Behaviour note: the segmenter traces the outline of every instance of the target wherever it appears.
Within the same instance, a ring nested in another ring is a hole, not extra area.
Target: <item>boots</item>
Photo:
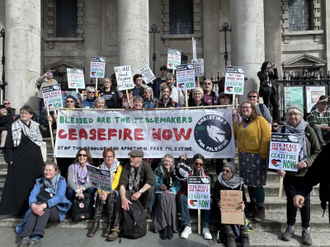
[[[111,232],[111,222],[110,220],[108,226],[104,232],[103,231],[102,237],[108,237]]]
[[[89,237],[93,237],[97,231],[100,227],[100,221],[98,221],[94,220],[94,223],[92,228],[88,231],[87,236]]]
[[[260,209],[258,206],[256,216],[254,217],[254,221],[259,222],[263,222],[265,219],[265,209],[264,207],[260,207]]]
[[[243,247],[250,247],[249,238],[248,234],[245,234],[241,233],[242,239],[242,241]]]
[[[227,233],[227,247],[237,247],[235,240],[235,237],[233,233]]]
[[[257,209],[256,204],[255,202],[250,202],[248,205],[246,212],[245,211],[246,217],[253,218],[255,216],[256,212]]]

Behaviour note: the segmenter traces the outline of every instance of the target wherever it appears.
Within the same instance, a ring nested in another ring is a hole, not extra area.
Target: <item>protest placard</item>
[[[179,90],[183,90],[194,89],[195,87],[195,82],[194,65],[192,64],[187,64],[185,65],[178,65],[177,68],[176,79],[177,85],[177,89]]]
[[[191,63],[195,64],[194,65],[195,76],[204,76],[204,59],[200,58],[202,59],[197,59],[196,61],[192,60],[191,59]]]
[[[272,133],[271,137],[269,161],[269,168],[271,169],[291,171],[297,171],[296,166],[298,162],[300,149],[300,145],[298,142],[298,135],[294,134],[286,133]]]
[[[87,166],[88,174],[90,180],[93,186],[94,187],[103,191],[110,192],[112,191],[112,183],[110,175],[110,171],[108,170],[103,169],[99,169],[96,167],[88,165],[85,166]]]
[[[188,185],[187,183],[188,189],[188,208],[191,209],[210,209],[210,194],[211,190],[210,185],[210,177],[206,177],[204,178],[195,176],[191,176],[189,177],[188,178]]]
[[[134,88],[135,85],[133,81],[130,65],[126,65],[128,66],[124,66],[114,67],[114,69],[117,81],[117,86],[119,91],[130,89]]]
[[[284,111],[286,112],[288,107],[292,106],[290,105],[298,104],[303,110],[304,108],[304,101],[303,90],[304,90],[303,86],[285,86],[283,92],[284,90]]]
[[[321,95],[326,95],[326,86],[306,86],[306,101],[307,113],[311,112],[312,107],[317,103]]]
[[[188,157],[192,157],[197,153],[202,153],[207,158],[233,158],[235,155],[235,141],[233,136],[232,115],[232,109],[197,109],[193,111],[189,111],[182,109],[174,110],[140,111],[108,111],[84,110],[59,110],[57,125],[57,134],[55,152],[55,157],[75,157],[78,150],[82,147],[88,147],[93,158],[102,158],[102,153],[104,149],[111,146],[116,151],[116,158],[126,158],[128,153],[134,149],[142,149],[144,153],[144,158],[162,158],[167,152],[177,158],[184,152]]]
[[[104,78],[105,74],[105,70],[106,58],[104,57],[91,57],[90,73],[90,77],[93,78]]]
[[[82,69],[72,68],[67,68],[68,86],[68,88],[72,88],[79,89],[79,88],[83,89],[85,88],[84,73]]]
[[[43,94],[43,98],[46,104],[47,101],[50,108],[63,108],[63,104],[61,90],[59,85],[53,85],[49,86],[46,86],[42,87]],[[54,111],[54,109],[50,109],[50,111]]]
[[[197,52],[196,41],[192,36],[192,44],[193,56],[193,60],[196,61],[197,59]]]
[[[241,225],[244,224],[244,217],[243,212],[241,209],[241,202],[243,201],[242,192],[243,191],[235,190],[222,190],[220,191],[221,195],[221,207],[222,205],[221,214],[221,223],[224,224],[237,224]]]
[[[243,95],[244,87],[244,68],[242,67],[238,67],[228,66],[226,67],[225,84],[225,94],[232,94]]]
[[[144,66],[138,70],[139,72],[142,76],[142,78],[146,84],[150,83],[151,82],[155,79],[156,79],[156,78],[149,66],[150,65],[146,65]]]
[[[167,66],[168,69],[176,69],[177,65],[180,65],[181,63],[181,51],[180,51],[173,49],[168,49]]]

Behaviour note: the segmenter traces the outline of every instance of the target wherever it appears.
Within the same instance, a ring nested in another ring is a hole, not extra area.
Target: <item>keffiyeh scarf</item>
[[[42,141],[42,136],[39,129],[39,125],[34,121],[30,119],[30,125],[28,126],[25,124],[19,119],[13,123],[11,127],[12,131],[12,138],[14,146],[14,147],[18,147],[20,144],[22,136],[22,132],[21,131],[33,142],[40,147],[41,147]]]
[[[114,175],[118,168],[120,164],[120,162],[116,159],[115,158],[111,166],[110,167],[109,169],[104,161],[101,165],[100,168],[101,169],[108,170],[110,171],[110,175],[111,181],[113,181]]]
[[[140,179],[143,169],[143,164],[142,162],[138,168],[138,171],[135,177],[135,167],[133,166],[132,165],[130,169],[129,182],[129,191],[134,192],[138,191],[140,189],[139,186]]]
[[[234,174],[232,179],[228,180],[224,179],[222,175],[224,174],[221,172],[218,177],[218,182],[219,180],[220,184],[226,187],[233,189],[238,188],[236,187],[240,186],[240,190],[242,190],[242,185],[244,181],[242,177],[241,179],[238,174]]]

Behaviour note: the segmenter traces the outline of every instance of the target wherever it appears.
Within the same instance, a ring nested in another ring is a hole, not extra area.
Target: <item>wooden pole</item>
[[[53,151],[53,153],[55,149],[54,146],[54,141],[52,127],[52,123],[53,122],[49,121],[49,129],[50,133],[51,141]],[[46,103],[47,117],[50,116],[49,111],[49,106],[47,101]],[[56,157],[55,156],[54,161],[56,165],[57,163]]]
[[[201,209],[198,209],[198,234],[201,234]]]
[[[187,108],[188,106],[188,94],[187,96],[188,92],[189,91],[185,90],[185,104]]]
[[[95,90],[96,91],[97,91],[98,85],[98,77],[96,77]],[[96,92],[95,91],[95,93],[96,93]]]
[[[284,179],[281,175],[280,180],[279,194],[279,197],[282,197],[283,185],[283,179]]]

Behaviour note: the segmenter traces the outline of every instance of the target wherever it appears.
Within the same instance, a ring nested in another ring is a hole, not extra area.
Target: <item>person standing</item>
[[[140,74],[135,74],[133,78],[133,83],[134,81],[135,86],[133,90],[133,93],[132,93],[134,97],[137,96],[141,96],[143,99],[144,95],[144,90],[145,90],[143,86],[142,85],[143,81],[142,79],[142,75]]]
[[[58,83],[57,81],[53,79],[53,74],[51,70],[48,70],[43,76],[40,77],[36,80],[36,84],[39,88],[40,86],[39,91],[37,97],[40,101],[40,112],[39,123],[41,127],[44,127],[45,124],[46,114],[45,104],[43,98],[43,93],[42,88],[46,86],[57,85],[58,85]]]
[[[0,214],[24,214],[29,208],[28,198],[30,193],[33,188],[36,179],[41,177],[43,174],[42,169],[44,163],[41,151],[42,136],[40,132],[38,123],[32,120],[33,112],[32,107],[24,105],[20,110],[20,119],[14,122],[9,129],[4,150],[4,158],[8,166],[8,172],[0,204]]]
[[[102,91],[99,92],[99,96],[103,97],[105,99],[107,108],[111,109],[112,108],[121,108],[121,101],[118,93],[112,85],[110,78],[108,78],[106,77],[103,81],[103,83],[104,87]]]
[[[83,108],[87,108],[92,109],[93,107],[93,105],[96,99],[96,91],[94,87],[90,86],[86,88],[87,97],[86,98],[83,102]]]
[[[161,76],[160,77],[155,79],[152,85],[152,87],[154,94],[154,98],[159,99],[160,99],[160,93],[162,85],[166,84],[166,75],[168,72],[168,70],[166,66],[161,66],[160,68],[160,72]]]
[[[6,138],[10,127],[13,122],[13,117],[9,112],[7,108],[3,105],[0,105],[0,134],[1,138],[0,147],[0,154],[3,154],[3,150],[5,145]]]

